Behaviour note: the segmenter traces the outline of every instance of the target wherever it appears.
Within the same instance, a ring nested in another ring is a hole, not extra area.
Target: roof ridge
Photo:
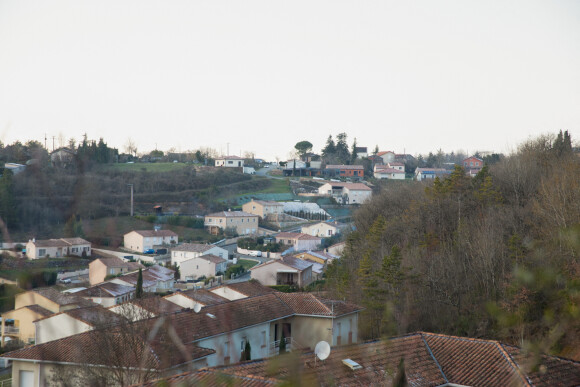
[[[513,367],[516,373],[524,382],[526,386],[533,386],[533,385],[529,378],[526,374],[521,371],[521,369],[518,364],[507,351],[503,348],[503,344],[501,342],[497,341],[495,343],[498,348],[500,352],[506,359],[508,363],[509,364]]]
[[[419,332],[419,334],[429,354],[432,358],[439,369],[446,383],[450,383],[442,368],[438,361],[434,355],[429,345],[425,339],[424,334],[425,336],[425,332]]]

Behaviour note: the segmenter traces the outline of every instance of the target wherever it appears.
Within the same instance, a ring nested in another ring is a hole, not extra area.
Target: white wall
[[[40,344],[46,342],[55,340],[91,330],[91,326],[72,317],[66,314],[59,314],[54,316],[35,322],[36,328],[36,344]]]

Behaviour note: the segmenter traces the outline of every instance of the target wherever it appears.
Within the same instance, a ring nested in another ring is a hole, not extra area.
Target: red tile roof
[[[335,169],[354,170],[363,170],[365,166],[361,165],[326,165],[326,169]]]
[[[217,265],[218,264],[225,262],[227,262],[227,260],[215,255],[211,254],[207,254],[198,257],[196,258],[206,260]]]
[[[152,381],[142,384],[134,385],[134,387],[148,387],[171,386],[177,386],[181,387],[190,386],[217,387],[227,386],[246,387],[264,387],[268,386],[279,385],[279,381],[275,379],[266,377],[234,375],[230,375],[222,373],[216,370],[209,369],[205,369],[191,373],[184,373],[165,378]]]
[[[184,243],[180,245],[171,249],[173,251],[174,251],[197,252],[202,253],[209,250],[214,247],[216,247],[217,246],[206,244]]]
[[[344,386],[357,385],[391,385],[399,364],[403,358],[406,377],[409,386],[439,386],[443,385],[488,386],[550,386],[568,387],[580,385],[580,362],[551,356],[541,356],[539,365],[533,369],[526,366],[529,359],[521,349],[493,341],[473,339],[426,333],[417,333],[382,341],[376,341],[352,346],[334,347],[326,361],[315,361],[312,353],[305,354],[291,363],[275,358],[242,363],[231,366],[218,367],[214,370],[233,375],[269,376],[290,384],[307,381],[311,384],[324,386],[339,385]],[[354,371],[342,364],[342,360],[349,358],[363,367]]]

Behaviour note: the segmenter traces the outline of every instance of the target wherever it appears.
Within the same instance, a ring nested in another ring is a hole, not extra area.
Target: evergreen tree
[[[242,355],[240,360],[242,361],[246,361],[251,360],[251,346],[249,340],[246,340],[244,349],[243,350]]]
[[[4,222],[6,226],[10,229],[15,227],[17,223],[17,219],[15,207],[14,188],[13,175],[10,170],[4,169],[2,173],[2,177],[0,179],[0,216]]]
[[[357,152],[356,150],[357,146],[357,142],[356,138],[354,138],[351,150],[351,164],[354,164],[357,158]]]
[[[322,150],[322,153],[323,157],[327,158],[332,157],[336,154],[336,146],[332,137],[330,134],[327,140],[326,145]]]
[[[347,134],[343,132],[337,135],[336,150],[336,155],[338,159],[341,164],[349,164],[351,157],[348,147],[347,140]]]
[[[136,298],[140,299],[141,298],[143,297],[143,279],[142,270],[143,269],[139,268],[137,283],[136,288]]]

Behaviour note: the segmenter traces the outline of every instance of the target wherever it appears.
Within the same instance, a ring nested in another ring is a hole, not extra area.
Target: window
[[[262,331],[261,334],[261,348],[266,348],[266,331]]]
[[[41,256],[47,255],[46,254],[46,249],[39,249],[38,251],[38,255]]]
[[[225,364],[229,364],[230,359],[229,352],[229,342],[225,342],[224,345],[223,349],[224,351],[224,362]]]
[[[209,218],[208,221],[208,223],[212,223],[212,218]]]

